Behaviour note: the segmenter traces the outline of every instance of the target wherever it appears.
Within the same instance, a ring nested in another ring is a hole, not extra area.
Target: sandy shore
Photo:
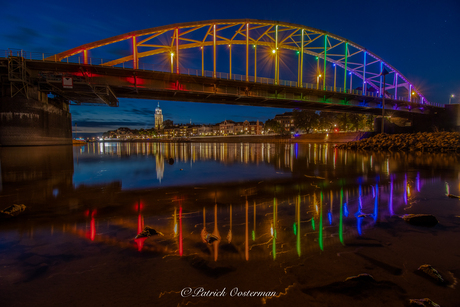
[[[168,226],[172,219],[171,211],[178,197],[172,188],[161,193],[157,191],[141,191],[121,194],[113,190],[80,190],[78,196],[67,198],[43,208],[36,208],[15,219],[3,220],[0,244],[3,250],[1,259],[0,299],[5,306],[210,306],[407,306],[409,299],[428,297],[442,306],[458,306],[460,295],[456,281],[460,275],[460,245],[455,243],[460,231],[459,204],[457,199],[447,198],[443,193],[443,182],[422,190],[416,201],[406,208],[400,208],[400,213],[434,213],[440,223],[432,228],[412,226],[397,216],[390,216],[384,209],[375,222],[370,218],[364,219],[363,232],[359,235],[356,228],[356,220],[352,215],[344,221],[344,244],[339,241],[337,225],[328,226],[324,220],[324,245],[322,251],[318,243],[318,230],[311,229],[308,214],[303,212],[300,225],[302,245],[300,256],[296,250],[296,237],[292,234],[293,206],[281,193],[278,201],[287,200],[286,204],[280,207],[278,224],[279,238],[275,245],[265,224],[258,224],[259,230],[255,242],[249,241],[249,261],[245,260],[244,198],[233,189],[218,195],[229,202],[234,201],[233,242],[227,244],[224,240],[229,225],[227,204],[217,205],[217,215],[226,217],[219,224],[222,240],[216,262],[213,248],[200,241],[200,231],[203,226],[200,208],[204,206],[209,214],[207,222],[209,229],[213,229],[214,191],[191,187],[182,193],[196,198],[196,207],[183,202],[184,245],[190,247],[180,256],[177,238]],[[136,230],[137,216],[133,208],[140,194],[146,206],[144,218],[147,225],[158,225],[166,236],[146,240],[144,250],[139,253],[133,240]],[[448,285],[440,285],[419,273],[416,268],[427,263],[436,268],[448,281]],[[273,195],[264,194],[260,188],[256,199],[260,206],[259,223],[272,212]],[[97,231],[94,241],[90,239],[91,212],[85,219],[83,212],[90,202],[98,204],[95,223]],[[364,273],[371,274],[375,281],[343,283],[346,278]],[[277,293],[266,297],[251,297],[249,291]],[[76,197],[82,207],[69,207],[69,200]],[[203,294],[196,297],[184,296],[189,289]],[[212,291],[226,294],[219,297],[209,296]],[[275,260],[271,250],[277,251]],[[209,292],[199,292],[200,287]]]

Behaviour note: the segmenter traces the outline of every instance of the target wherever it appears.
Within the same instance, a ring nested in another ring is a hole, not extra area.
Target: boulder
[[[437,225],[438,221],[435,216],[434,216],[430,214],[409,214],[402,216],[402,218],[411,225],[429,227],[433,227]]]
[[[419,272],[422,272],[428,277],[432,280],[439,284],[445,284],[446,282],[445,280],[437,270],[430,265],[428,264],[423,264],[425,265],[421,265],[418,269]]]
[[[422,306],[427,307],[431,306],[436,307],[441,307],[439,306],[441,305],[437,304],[428,298],[424,298],[422,299],[410,299],[409,302],[409,306]]]
[[[0,213],[12,216],[14,216],[22,212],[26,209],[26,206],[22,204],[21,205],[13,204],[13,205],[6,208],[0,211]]]

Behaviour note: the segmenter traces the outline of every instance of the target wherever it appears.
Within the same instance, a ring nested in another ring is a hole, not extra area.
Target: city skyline
[[[325,3],[314,3],[277,6],[269,1],[264,4],[248,4],[242,1],[215,4],[211,6],[201,3],[178,2],[173,9],[166,3],[153,4],[141,1],[138,5],[142,10],[127,10],[122,6],[100,2],[81,1],[79,6],[53,1],[32,2],[27,0],[19,4],[6,2],[0,15],[0,24],[4,30],[0,38],[0,49],[15,48],[36,52],[58,53],[83,44],[137,30],[183,22],[216,19],[226,19],[247,18],[282,21],[304,25],[326,31],[341,36],[361,45],[383,58],[416,84],[429,100],[436,103],[447,103],[453,93],[452,102],[458,102],[460,78],[456,73],[460,68],[460,64],[455,60],[455,52],[460,46],[460,42],[452,39],[458,34],[460,6],[456,1],[443,1],[435,6],[429,1],[388,1],[380,5],[378,10],[364,1],[343,2],[330,0]],[[137,129],[153,126],[154,122],[153,114],[158,100],[120,99],[120,108],[111,108],[104,106],[71,106],[73,125],[77,124],[80,131],[93,134],[101,133],[115,127],[125,126]],[[292,109],[281,109],[166,101],[160,101],[164,114],[164,119],[170,119],[178,123],[192,122],[202,124],[232,119],[238,121],[250,115],[255,120],[264,121]]]

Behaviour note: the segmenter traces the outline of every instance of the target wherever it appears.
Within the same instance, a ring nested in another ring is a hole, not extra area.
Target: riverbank
[[[185,143],[189,142],[198,143],[343,143],[358,140],[372,136],[374,132],[343,132],[339,133],[316,133],[297,135],[293,137],[290,135],[245,135],[219,136],[201,136],[184,138],[162,139],[139,139],[117,140],[104,140],[101,142],[144,142]]]
[[[344,149],[382,150],[399,151],[412,151],[445,152],[456,152],[460,150],[460,133],[456,132],[439,132],[429,133],[425,132],[421,133],[407,134],[378,134],[372,137],[356,141],[352,141],[345,144],[338,145],[337,148]]]

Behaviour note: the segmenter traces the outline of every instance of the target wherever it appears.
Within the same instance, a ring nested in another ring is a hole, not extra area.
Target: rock
[[[393,282],[387,281],[376,281],[370,274],[361,274],[357,276],[348,277],[345,281],[335,282],[324,286],[302,289],[302,292],[308,295],[315,297],[317,292],[326,294],[328,293],[345,295],[359,300],[365,297],[369,297],[383,294],[390,296],[394,295],[399,296],[405,293],[405,290]]]
[[[209,244],[211,244],[215,242],[215,241],[219,241],[219,237],[218,237],[215,235],[208,233],[205,238],[206,242]]]
[[[21,205],[13,204],[13,205],[8,207],[3,210],[0,211],[0,213],[12,216],[16,215],[22,212],[26,209],[26,206],[22,204]]]
[[[146,226],[143,230],[142,232],[137,235],[136,235],[135,239],[142,238],[151,237],[149,236],[158,235],[164,236],[164,234],[160,232],[158,232],[154,229],[148,226]]]
[[[413,225],[417,226],[432,227],[437,225],[438,221],[435,216],[434,216],[430,214],[407,214],[402,216],[403,219],[407,222]]]
[[[418,269],[418,271],[422,272],[439,284],[444,284],[446,283],[444,279],[439,272],[430,265],[428,264],[423,264],[425,265],[421,265]]]
[[[346,278],[344,282],[347,282],[354,281],[359,283],[364,282],[375,282],[375,280],[372,275],[365,273],[364,274],[360,274],[356,276],[353,276]]]
[[[438,304],[437,304],[428,298],[425,298],[421,299],[410,299],[409,302],[409,306],[423,306],[427,307],[429,306],[438,307],[442,307]]]
[[[405,134],[395,134],[391,135],[383,134],[378,134],[370,138],[357,141],[350,142],[336,146],[337,148],[358,149],[381,150],[379,149],[392,150],[425,151],[425,150],[430,152],[435,151],[443,152],[448,151],[457,151],[460,146],[460,133],[456,132],[441,132],[437,133],[427,133]]]

